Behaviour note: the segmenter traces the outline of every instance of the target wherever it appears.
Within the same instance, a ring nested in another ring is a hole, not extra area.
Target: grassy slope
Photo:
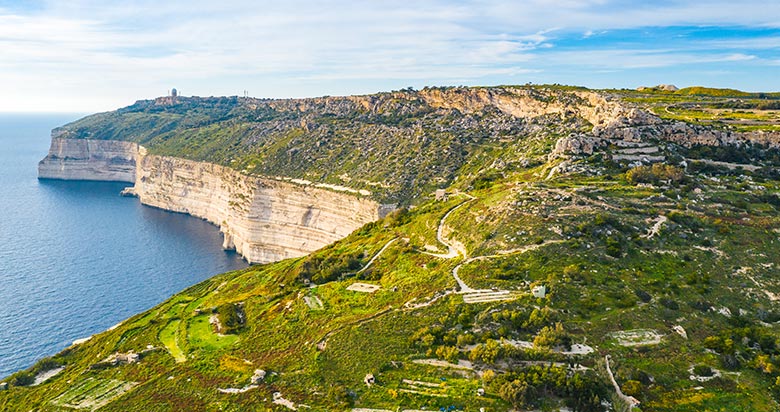
[[[118,111],[92,115],[62,127],[58,130],[64,137],[128,140],[144,144],[152,153],[206,161],[224,165],[252,174],[292,177],[368,190],[382,202],[407,204],[439,187],[445,187],[464,174],[462,168],[470,163],[491,163],[501,155],[502,161],[509,165],[527,159],[518,157],[527,153],[526,145],[532,143],[544,149],[555,143],[555,137],[578,127],[591,128],[575,116],[562,121],[559,116],[530,120],[516,118],[494,109],[470,113],[432,107],[414,92],[394,92],[356,98],[333,98],[298,100],[268,100],[229,98],[178,98],[174,104],[166,100],[142,101]],[[568,96],[565,91],[547,90],[552,95]],[[538,150],[537,155],[546,154],[547,150]]]
[[[701,87],[688,87],[674,92],[649,89],[641,91],[626,90],[612,91],[629,101],[637,104],[651,111],[663,119],[680,121],[746,132],[753,131],[780,131],[780,93],[752,93],[731,89],[720,89]]]
[[[389,183],[382,196],[418,203],[410,213],[393,215],[307,257],[219,275],[179,293],[153,309],[31,368],[33,373],[63,363],[67,369],[39,387],[14,386],[0,394],[1,410],[68,410],[66,405],[103,406],[101,410],[283,410],[271,402],[274,392],[314,410],[343,410],[351,406],[386,409],[455,407],[507,410],[511,382],[529,361],[575,361],[590,369],[579,374],[602,399],[613,399],[603,368],[603,355],[610,354],[618,382],[642,401],[642,411],[771,410],[777,407],[775,380],[780,373],[776,301],[777,246],[780,221],[778,181],[715,169],[689,176],[682,184],[666,187],[642,187],[627,183],[623,168],[594,158],[578,162],[592,172],[545,179],[551,166],[545,157],[557,137],[586,126],[576,119],[541,119],[513,123],[493,112],[468,117],[469,131],[448,128],[460,122],[455,115],[440,117],[412,104],[393,103],[373,117],[342,108],[339,115],[301,118],[260,105],[250,110],[234,98],[200,101],[175,114],[144,102],[119,112],[89,117],[67,128],[82,137],[113,138],[118,135],[150,145],[160,153],[181,153],[261,173],[285,172],[303,178],[338,159],[343,168],[321,178],[335,183],[341,173],[353,173],[350,185],[380,190],[354,177]],[[441,217],[465,199],[459,195],[438,203],[421,194],[451,182],[451,189],[465,191],[477,198],[455,211],[447,221],[447,237],[464,244],[470,256],[501,255],[461,265],[459,275],[470,287],[508,290],[517,294],[513,301],[466,304],[460,294],[441,294],[456,287],[451,272],[464,258],[443,259],[424,253],[427,246],[447,250],[435,237]],[[597,352],[572,360],[543,348],[528,350],[499,349],[492,357],[471,348],[480,343],[495,347],[503,339],[533,340],[544,329],[560,323],[573,341],[593,346]],[[397,239],[360,279],[383,287],[371,295],[345,290],[355,279],[334,280],[309,289],[301,276],[321,281],[345,271],[342,257],[356,257],[363,265],[391,239]],[[211,310],[224,303],[243,302],[247,325],[236,335],[218,336],[208,323]],[[415,359],[471,357],[478,371],[496,370],[498,378],[483,378],[474,372],[413,363]],[[663,336],[658,344],[629,347],[618,344],[619,331],[649,329]],[[145,351],[140,363],[102,368],[90,367],[115,352]],[[360,136],[371,147],[392,151],[368,155],[377,170],[362,170],[368,160],[345,149]],[[723,377],[701,383],[689,380],[689,367],[704,364],[723,371]],[[270,372],[264,383],[241,394],[222,394],[216,388],[243,388],[258,367]],[[550,407],[568,396],[539,383],[533,389],[542,395],[533,407]],[[410,125],[419,126],[448,152],[425,150],[427,143],[407,133]],[[661,214],[669,218],[655,237],[643,236]],[[312,139],[330,138],[314,152],[290,151],[310,144]],[[527,291],[538,283],[549,287],[544,299],[532,298]],[[369,388],[361,382],[367,373],[374,373],[379,384]],[[244,144],[258,149],[241,158],[232,158]],[[405,306],[435,299],[431,305],[413,310]],[[676,324],[687,330],[687,340],[671,330]],[[490,131],[496,123],[507,125],[509,132]],[[488,389],[485,398],[473,395],[479,386]],[[643,105],[656,96],[645,93]]]
[[[551,291],[544,300],[525,296],[513,301],[466,305],[459,295],[449,295],[422,309],[402,310],[404,304],[415,298],[419,301],[456,286],[449,272],[460,259],[444,260],[422,253],[424,245],[434,243],[438,219],[463,198],[423,204],[408,215],[390,217],[314,254],[325,257],[362,252],[364,263],[390,239],[401,237],[377,260],[366,281],[383,287],[378,293],[364,294],[345,290],[355,279],[330,282],[310,289],[297,280],[302,258],[216,276],[179,294],[155,308],[54,357],[68,367],[62,373],[40,387],[14,387],[0,394],[2,410],[59,410],[57,398],[100,397],[102,390],[87,391],[81,383],[134,383],[133,389],[100,410],[235,410],[271,408],[271,393],[279,391],[286,398],[319,411],[355,407],[413,408],[446,406],[508,408],[495,391],[482,398],[473,395],[484,382],[478,375],[411,363],[413,359],[434,357],[438,346],[457,346],[458,337],[477,342],[503,338],[532,340],[542,327],[560,321],[576,342],[587,342],[598,350],[578,361],[600,371],[603,354],[611,354],[618,381],[645,380],[637,397],[643,401],[643,410],[769,410],[774,407],[774,377],[778,374],[776,326],[760,321],[776,317],[775,305],[753,280],[773,292],[780,292],[773,275],[780,264],[776,251],[779,222],[777,206],[759,202],[753,192],[779,192],[777,182],[748,185],[738,177],[720,176],[720,183],[698,176],[682,187],[654,188],[630,186],[616,169],[597,179],[574,175],[540,183],[532,170],[512,173],[471,194],[478,198],[451,215],[452,238],[463,242],[473,256],[542,243],[536,250],[470,263],[459,272],[470,286],[527,290],[527,284],[544,283]],[[222,338],[211,332],[205,312],[225,302],[244,302],[248,323],[240,333]],[[161,349],[148,352],[139,363],[89,371],[88,366],[116,351],[143,350],[148,344]],[[621,347],[612,333],[632,329],[653,329],[663,336],[660,345]],[[535,326],[522,327],[492,315],[507,310],[528,318],[534,307],[550,309],[550,316]],[[701,363],[728,372],[722,378],[699,384],[688,379],[688,367]],[[273,373],[261,387],[239,394],[221,394],[216,388],[244,387],[257,367]],[[660,213],[671,218],[652,239],[641,237]],[[559,355],[535,351],[510,355],[515,359],[560,359]],[[403,392],[412,389],[403,379],[435,383],[437,388],[422,387],[428,395]],[[415,337],[438,324],[442,331],[430,342],[415,341]],[[735,354],[742,364],[729,372],[723,364],[724,351]],[[710,335],[732,340],[731,347],[724,350],[704,341]],[[366,373],[375,373],[379,384],[369,388],[361,382]],[[303,297],[318,296],[324,308],[309,308]],[[682,325],[689,335],[687,340],[670,331],[673,325]],[[618,240],[618,258],[608,255],[611,239]],[[645,304],[635,292],[641,289],[653,298]],[[731,310],[730,318],[708,308]],[[479,364],[481,369],[501,369],[489,364]],[[463,343],[460,358],[469,356]],[[322,352],[315,344],[328,341]]]

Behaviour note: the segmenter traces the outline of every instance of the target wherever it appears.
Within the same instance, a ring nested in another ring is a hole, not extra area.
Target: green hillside
[[[439,187],[447,187],[456,177],[480,170],[483,162],[499,159],[509,168],[522,164],[543,162],[556,139],[572,130],[589,130],[593,127],[574,112],[562,120],[559,116],[542,116],[531,119],[515,117],[492,106],[472,109],[468,100],[461,109],[436,106],[423,96],[439,92],[467,96],[479,89],[431,88],[422,93],[409,90],[366,96],[292,100],[272,100],[231,97],[214,98],[182,97],[140,101],[119,111],[92,115],[58,129],[54,132],[70,138],[129,140],[143,144],[153,154],[167,155],[217,163],[251,174],[292,177],[368,190],[382,202],[407,204]],[[563,91],[551,89],[532,90],[537,100],[574,100],[579,98]],[[488,89],[494,94],[524,93],[529,89],[505,87]]]
[[[743,132],[780,132],[780,93],[753,93],[730,89],[707,88],[698,86],[685,88],[675,91],[665,91],[648,88],[641,91],[632,91],[622,90],[616,92],[627,100],[638,104],[664,119],[675,120],[712,127],[723,130],[733,130]]]
[[[211,99],[208,111],[196,100],[182,100],[175,114],[144,101],[121,111],[91,116],[64,128],[71,137],[124,138],[144,143],[156,152],[231,164],[249,172],[319,177],[325,181],[348,172],[354,184],[381,179],[388,188],[381,197],[413,203],[308,256],[222,274],[185,290],[152,309],[5,380],[11,388],[0,392],[0,410],[100,411],[390,410],[554,410],[564,406],[576,411],[627,410],[629,396],[642,403],[633,411],[776,411],[780,397],[780,282],[780,182],[776,174],[778,151],[757,146],[685,148],[669,142],[648,141],[621,148],[615,143],[591,154],[548,156],[560,137],[592,129],[577,113],[518,118],[492,108],[470,113],[379,96],[365,113],[353,107],[347,97],[301,107],[299,115],[281,109],[302,103],[245,102],[235,98]],[[653,165],[618,160],[637,151],[664,157]],[[63,370],[38,386],[29,386],[35,375],[64,365]],[[447,199],[435,200],[430,192],[439,187],[447,188]],[[577,100],[562,90],[555,97]],[[608,367],[620,389],[620,395],[610,380]],[[339,160],[326,172],[324,162]]]
[[[687,87],[674,92],[675,94],[684,95],[698,95],[716,97],[751,97],[755,94],[734,89],[722,88],[711,88],[699,86],[694,86],[692,87]]]

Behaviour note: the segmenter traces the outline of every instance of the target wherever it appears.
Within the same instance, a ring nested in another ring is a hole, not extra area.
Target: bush
[[[642,389],[642,385],[641,382],[634,380],[627,380],[621,387],[622,392],[626,395],[631,396],[636,396],[640,394]]]
[[[498,172],[492,171],[494,172],[489,172],[481,175],[475,178],[471,183],[472,187],[476,190],[484,189],[492,186],[493,182],[503,177]]]
[[[606,252],[609,256],[617,258],[621,257],[623,253],[623,242],[619,238],[614,236],[611,236],[606,239]]]
[[[556,346],[561,346],[566,350],[570,350],[572,341],[571,337],[563,328],[562,323],[556,323],[555,327],[543,327],[534,339],[533,344],[535,348],[552,348]]]
[[[721,361],[724,367],[725,368],[731,370],[737,370],[741,368],[741,363],[739,359],[735,355],[731,354],[726,354],[721,357]]]
[[[693,369],[693,373],[696,375],[704,377],[709,377],[714,375],[714,372],[711,367],[710,367],[706,365],[695,365]]]
[[[685,176],[684,170],[678,167],[659,163],[657,163],[650,166],[638,166],[631,169],[626,172],[626,177],[628,181],[634,184],[641,183],[648,183],[657,185],[662,182],[669,182],[674,184],[678,184],[684,180]]]
[[[222,332],[226,334],[235,333],[244,325],[244,316],[239,306],[232,303],[226,303],[221,305],[217,309],[217,315],[222,327]]]
[[[302,281],[308,279],[315,283],[324,283],[336,280],[343,274],[356,271],[361,268],[360,252],[351,253],[335,254],[326,257],[316,256],[311,256],[305,259],[298,268],[298,279]],[[377,272],[369,274],[372,279],[377,279],[381,278],[381,273]]]
[[[652,297],[649,293],[645,291],[640,289],[635,289],[635,294],[641,301],[645,303],[649,303],[652,299]]]
[[[456,347],[450,346],[439,346],[436,350],[435,354],[436,354],[437,358],[447,361],[451,363],[457,363],[460,351]]]
[[[679,308],[679,304],[675,301],[667,297],[662,297],[659,301],[663,306],[669,309],[674,310],[678,310]]]
[[[411,214],[408,208],[404,207],[396,210],[388,214],[385,219],[389,227],[396,227],[401,226],[411,221]]]
[[[581,277],[581,270],[580,266],[576,264],[566,266],[563,270],[563,275],[568,278],[574,280],[580,279]]]
[[[35,375],[30,372],[26,371],[22,371],[15,374],[13,382],[14,386],[27,386],[32,384],[35,380]]]

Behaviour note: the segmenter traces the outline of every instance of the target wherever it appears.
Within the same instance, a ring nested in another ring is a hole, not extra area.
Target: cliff
[[[379,218],[382,208],[374,201],[317,187],[273,179],[248,176],[229,168],[208,163],[148,154],[145,148],[134,143],[108,140],[66,139],[53,137],[50,154],[39,163],[39,178],[74,180],[98,180],[134,182],[134,186],[127,192],[137,195],[143,204],[202,218],[218,226],[224,235],[224,248],[234,249],[252,263],[263,263],[302,256],[340,239],[365,224]]]
[[[141,149],[133,191],[144,204],[203,218],[219,226],[224,236],[224,248],[235,250],[249,261],[262,263],[302,256],[340,239],[365,224],[379,218],[379,205],[373,201],[319,188],[266,178],[251,177],[223,166],[164,156],[145,155]]]
[[[135,168],[138,151],[138,145],[132,142],[118,141],[100,141],[84,139],[72,139],[60,138],[54,133],[48,155],[39,162],[38,169],[39,178],[51,179],[76,180],[117,181],[135,182]]]

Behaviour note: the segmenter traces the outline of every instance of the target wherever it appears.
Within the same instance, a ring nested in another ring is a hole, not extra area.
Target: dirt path
[[[398,240],[398,238],[394,238],[387,242],[369,261],[365,266],[356,272],[356,274],[359,274],[363,272],[369,268],[374,262],[378,257],[380,257],[391,244]]]
[[[470,263],[481,260],[497,258],[509,256],[516,254],[524,253],[529,251],[534,250],[546,245],[564,242],[561,240],[554,240],[556,241],[551,241],[540,244],[529,245],[518,248],[507,250],[498,251],[496,254],[473,257],[465,260],[452,269],[452,275],[456,281],[459,287],[459,292],[457,293],[463,294],[479,292],[485,292],[485,290],[474,289],[469,286],[459,277],[458,273],[461,267]]]
[[[654,224],[643,237],[650,239],[659,234],[660,229],[661,227],[668,219],[667,217],[663,215],[659,215],[655,223]]]
[[[437,229],[437,240],[448,248],[448,253],[444,254],[438,254],[427,252],[422,252],[429,255],[445,259],[452,259],[462,255],[463,257],[467,257],[467,252],[464,246],[461,244],[448,241],[443,235],[446,220],[451,214],[468,203],[476,199],[476,197],[463,193],[468,199],[455,206],[446,213],[441,219]]]
[[[710,165],[720,167],[728,168],[729,170],[733,170],[737,168],[741,168],[745,170],[753,172],[761,168],[762,167],[750,164],[745,164],[725,162],[708,159],[696,159],[686,158],[685,160],[690,163],[695,162],[701,162]]]
[[[459,288],[459,293],[463,294],[468,293],[476,292],[477,290],[470,287],[458,276],[458,270],[464,265],[474,260],[467,260],[453,268],[452,273],[453,277],[457,283]]]
[[[614,388],[619,398],[627,404],[629,411],[638,406],[640,403],[637,399],[631,396],[628,396],[623,393],[616,381],[610,367],[610,354],[605,356],[606,367],[607,373]]]
[[[427,252],[421,252],[432,256],[445,259],[453,259],[463,256],[464,260],[452,269],[451,274],[458,287],[457,293],[464,295],[465,303],[482,303],[515,299],[519,294],[505,290],[489,289],[476,289],[471,287],[459,277],[461,267],[475,261],[502,257],[534,250],[548,244],[563,242],[559,240],[512,249],[499,251],[492,255],[469,257],[466,248],[459,242],[446,238],[443,234],[447,218],[454,212],[468,203],[478,198],[464,193],[469,198],[448,211],[440,220],[437,230],[437,240],[448,248],[448,254],[439,254]],[[404,308],[419,308],[427,306],[434,302],[437,298],[426,303],[412,306],[408,301]]]

